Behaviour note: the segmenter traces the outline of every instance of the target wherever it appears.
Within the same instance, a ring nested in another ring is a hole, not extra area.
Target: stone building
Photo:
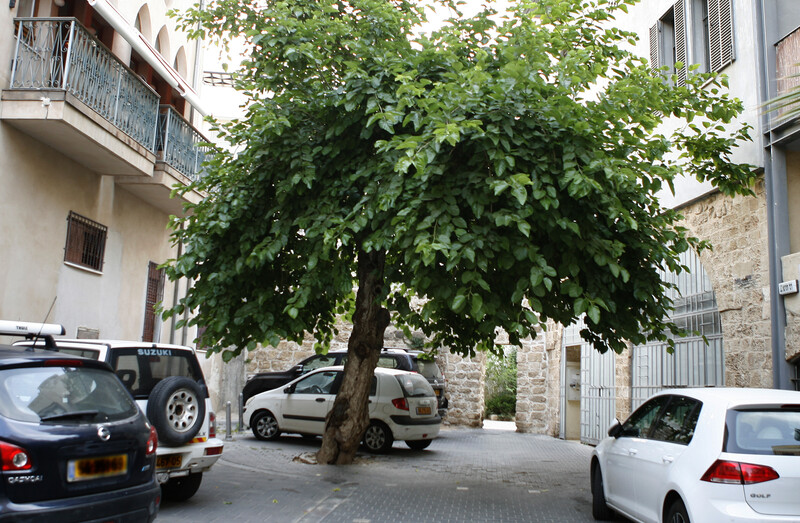
[[[691,70],[679,64],[697,64],[700,71],[718,71],[730,77],[729,94],[742,100],[746,110],[741,119],[752,126],[753,143],[741,144],[734,159],[761,167],[763,175],[755,186],[755,196],[732,198],[692,180],[683,180],[674,194],[664,194],[664,203],[680,210],[690,233],[713,244],[713,250],[688,254],[684,261],[693,271],[680,277],[664,274],[681,288],[672,320],[704,335],[679,339],[674,355],[667,352],[665,344],[631,347],[621,355],[600,355],[577,336],[578,326],[549,328],[541,344],[519,355],[517,430],[538,432],[596,443],[615,416],[623,419],[651,393],[664,388],[688,386],[723,386],[797,389],[800,360],[800,298],[796,292],[800,265],[800,208],[790,205],[800,194],[800,176],[795,149],[799,128],[797,119],[762,110],[763,104],[790,88],[790,65],[800,63],[800,4],[789,0],[653,0],[638,4],[614,23],[640,35],[637,53],[650,57],[651,63],[678,74],[678,81]],[[543,402],[539,395],[540,379],[546,384]]]

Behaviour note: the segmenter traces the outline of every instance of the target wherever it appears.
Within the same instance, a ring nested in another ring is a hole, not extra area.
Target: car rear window
[[[800,456],[800,405],[793,405],[780,408],[756,409],[744,409],[730,410],[727,414],[725,451],[733,453]]]
[[[410,397],[414,397],[435,396],[434,392],[430,384],[422,375],[409,373],[395,376],[404,392],[405,396]]]
[[[0,370],[0,414],[11,419],[28,422],[79,423],[95,423],[122,420],[137,414],[138,408],[131,397],[112,373],[106,370],[82,367],[23,367]]]
[[[417,364],[419,369],[419,373],[429,379],[434,378],[438,380],[443,380],[442,375],[440,370],[436,362],[417,359]]]
[[[171,376],[187,377],[204,386],[204,382],[202,372],[193,353],[187,350],[160,348],[127,348],[115,349],[112,353],[110,363],[122,382],[135,397],[148,397],[153,388],[159,381]]]

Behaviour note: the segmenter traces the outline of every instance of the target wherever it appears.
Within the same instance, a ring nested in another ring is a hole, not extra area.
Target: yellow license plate
[[[417,407],[415,412],[419,415],[427,415],[431,414],[431,408],[426,406],[427,407]]]
[[[67,482],[75,482],[115,476],[123,475],[127,472],[128,458],[127,454],[118,454],[118,455],[70,460],[67,467]]]
[[[179,468],[182,463],[182,459],[181,455],[163,455],[157,457],[156,464],[156,469],[173,468]]]
[[[437,389],[434,389],[435,395],[438,397],[439,396],[441,391]]]

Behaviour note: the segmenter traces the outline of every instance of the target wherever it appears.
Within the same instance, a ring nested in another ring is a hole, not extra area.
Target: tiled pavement
[[[260,442],[248,434],[236,434],[233,441],[227,441],[223,457],[206,476],[198,494],[186,503],[164,503],[158,520],[167,522],[190,521],[269,521],[370,523],[375,522],[514,522],[518,521],[555,522],[591,522],[588,466],[591,447],[544,436],[516,433],[508,430],[444,428],[439,437],[426,451],[412,451],[397,441],[391,454],[382,456],[359,454],[356,464],[342,467],[309,465],[301,461],[319,448],[319,442],[287,436],[276,442]]]

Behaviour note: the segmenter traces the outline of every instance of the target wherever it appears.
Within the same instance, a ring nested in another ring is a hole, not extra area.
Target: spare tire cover
[[[202,389],[198,383],[190,378],[175,376],[162,379],[152,390],[148,400],[146,412],[148,418],[155,428],[157,432],[159,443],[169,446],[179,446],[187,443],[193,439],[203,425],[205,418],[205,399]]]

